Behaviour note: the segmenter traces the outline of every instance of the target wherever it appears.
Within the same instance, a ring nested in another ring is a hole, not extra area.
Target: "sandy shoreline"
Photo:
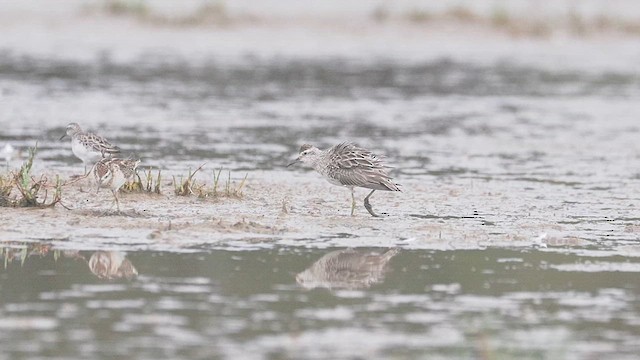
[[[607,133],[618,140],[600,139],[601,129],[609,129],[606,118],[613,118],[633,131],[634,82],[623,83],[632,90],[609,96],[606,89],[619,87],[616,78],[581,82],[568,80],[564,87],[602,86],[603,98],[567,98],[541,99],[540,95],[524,93],[542,104],[542,112],[526,97],[507,100],[497,92],[491,99],[479,92],[477,101],[457,88],[441,97],[436,91],[426,91],[418,102],[378,103],[374,96],[359,104],[353,98],[288,98],[283,103],[255,100],[257,110],[246,113],[243,102],[225,108],[231,100],[225,96],[191,97],[191,82],[163,82],[162,70],[154,75],[166,93],[135,94],[149,83],[132,81],[135,71],[119,80],[107,96],[100,83],[86,92],[81,86],[76,93],[58,92],[59,98],[48,97],[51,91],[68,85],[54,75],[46,78],[48,89],[39,78],[21,79],[20,59],[43,59],[45,65],[60,60],[70,61],[58,69],[73,68],[77,62],[93,63],[79,75],[70,70],[68,76],[89,82],[100,65],[127,61],[134,68],[150,63],[198,64],[203,63],[255,64],[265,59],[278,65],[284,59],[368,62],[425,62],[442,59],[478,66],[485,64],[534,64],[536,69],[570,69],[569,78],[620,72],[622,78],[640,71],[640,48],[632,34],[606,33],[584,36],[559,33],[544,37],[514,36],[472,23],[461,25],[459,21],[412,24],[395,20],[377,22],[370,17],[377,4],[358,2],[345,12],[335,1],[318,10],[315,21],[305,17],[314,12],[304,7],[250,8],[227,8],[229,16],[242,18],[250,10],[261,11],[266,20],[196,26],[162,26],[129,16],[113,16],[82,7],[85,2],[69,1],[47,12],[35,1],[0,4],[0,52],[11,66],[6,77],[14,80],[8,96],[11,116],[4,118],[10,137],[54,137],[41,131],[52,126],[50,117],[60,126],[71,120],[92,126],[109,121],[109,135],[134,123],[159,132],[193,135],[196,150],[208,154],[228,153],[238,145],[225,143],[229,140],[195,136],[206,130],[214,133],[231,123],[228,116],[245,117],[243,126],[265,126],[275,118],[301,138],[312,124],[316,130],[332,122],[336,134],[319,133],[323,140],[347,134],[336,125],[343,119],[367,118],[384,131],[400,127],[413,128],[430,119],[444,123],[453,116],[470,120],[474,129],[454,126],[449,137],[442,137],[426,128],[424,136],[388,138],[384,146],[409,156],[419,156],[421,165],[435,152],[430,167],[447,171],[457,162],[470,160],[470,168],[489,169],[488,180],[466,178],[462,175],[398,178],[407,191],[399,194],[379,193],[373,199],[374,207],[393,214],[387,219],[372,219],[360,208],[356,217],[349,217],[349,191],[331,186],[310,172],[250,172],[244,198],[214,201],[174,197],[171,185],[164,184],[164,196],[123,195],[122,206],[135,217],[98,216],[112,202],[106,190],[96,198],[74,186],[64,190],[63,200],[75,209],[69,211],[61,207],[46,210],[8,209],[2,213],[6,220],[0,234],[5,240],[56,239],[78,245],[133,243],[142,248],[183,248],[209,242],[254,246],[261,241],[294,244],[303,238],[307,247],[346,243],[341,234],[354,246],[387,246],[392,243],[429,248],[533,245],[533,241],[546,232],[550,238],[596,240],[611,229],[623,240],[635,237],[628,221],[607,222],[611,212],[619,219],[633,218],[634,195],[626,198],[618,183],[601,185],[597,177],[571,188],[577,177],[591,174],[591,170],[559,171],[525,167],[524,179],[517,181],[503,174],[501,154],[525,158],[547,150],[551,170],[559,155],[573,153],[585,163],[602,158],[597,151],[562,139],[595,127],[585,135],[616,159],[633,156],[634,137],[621,127]],[[287,145],[279,134],[255,151],[286,152]],[[604,204],[613,196],[623,198],[611,209],[574,201],[589,196]],[[47,156],[61,163],[70,154],[56,143]],[[523,131],[499,140],[501,129],[511,129],[517,116]],[[183,86],[185,101],[171,110],[175,86]],[[516,198],[532,187],[542,198]],[[528,76],[552,78],[545,86],[554,87],[553,76],[540,71]],[[401,9],[409,9],[419,2],[393,3]],[[446,79],[456,83],[460,75],[454,68]],[[171,158],[186,170],[193,163],[180,162],[180,155]],[[627,167],[619,166],[623,181],[629,181]],[[212,105],[195,111],[192,101]],[[232,100],[242,99],[248,89],[241,88]],[[201,148],[200,141],[210,141],[219,147]],[[637,5],[627,13],[632,21],[637,11]],[[585,123],[566,128],[578,118]],[[120,229],[112,229],[115,220],[122,221]],[[289,86],[285,78],[274,86]],[[119,136],[131,141],[126,129]],[[356,90],[371,91],[366,83]],[[486,131],[486,135],[475,136],[472,131]],[[306,115],[305,124],[293,120]],[[43,107],[30,111],[35,101]],[[495,129],[485,129],[489,118]],[[598,166],[609,167],[611,162],[601,161]],[[612,186],[611,194],[598,188]],[[304,66],[298,71],[304,84]],[[460,103],[469,107],[456,113]],[[291,209],[283,214],[283,201]],[[286,20],[292,14],[303,20]],[[152,160],[162,168],[162,158]],[[605,170],[604,182],[612,181]],[[516,79],[526,86],[528,78]],[[160,105],[153,100],[164,95]],[[154,140],[152,146],[168,143]],[[201,85],[212,89],[217,83]],[[360,134],[353,126],[350,134]],[[376,90],[385,91],[382,82]]]
[[[58,248],[81,249],[117,249],[122,246],[129,250],[186,251],[204,245],[208,248],[232,248],[249,249],[275,245],[315,247],[348,246],[382,247],[395,246],[422,249],[475,249],[490,246],[522,247],[557,246],[582,246],[588,243],[581,236],[586,225],[593,234],[592,224],[566,222],[561,214],[549,215],[548,209],[540,206],[522,207],[514,212],[504,194],[462,181],[435,179],[429,183],[413,180],[404,181],[405,191],[401,193],[377,192],[371,200],[375,210],[391,214],[381,219],[370,217],[361,205],[365,191],[356,191],[358,205],[355,217],[350,217],[350,195],[348,190],[333,186],[311,173],[250,172],[242,199],[224,197],[202,199],[195,196],[176,196],[169,181],[163,181],[163,194],[133,193],[121,194],[121,209],[125,215],[107,211],[113,200],[109,191],[102,191],[96,196],[93,188],[80,182],[64,187],[63,202],[70,210],[57,206],[51,209],[5,208],[0,236],[4,241],[52,241]],[[605,224],[631,236],[635,231],[624,227],[623,221]],[[626,246],[615,251],[630,251]],[[502,186],[496,182],[491,187]]]

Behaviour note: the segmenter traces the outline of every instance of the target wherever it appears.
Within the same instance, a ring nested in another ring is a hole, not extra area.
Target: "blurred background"
[[[0,349],[0,358],[313,358],[636,359],[640,351],[640,246],[640,169],[640,2],[631,0],[379,0],[260,0],[81,0],[0,0],[0,146],[5,162],[0,181],[20,167],[30,146],[39,145],[33,173],[66,178],[82,171],[82,163],[71,154],[69,141],[58,141],[69,121],[100,134],[122,148],[124,156],[141,157],[143,169],[162,170],[164,194],[122,194],[121,205],[128,216],[102,216],[111,194],[89,192],[77,184],[64,189],[62,201],[72,208],[33,210],[3,207],[0,213]],[[284,168],[304,142],[323,148],[349,140],[386,156],[404,193],[376,193],[373,204],[391,214],[389,220],[370,219],[360,205],[365,192],[357,190],[359,213],[349,217],[350,192],[330,185],[306,168]],[[235,184],[247,177],[244,197],[208,199],[173,194],[175,179],[207,162],[197,181],[210,182],[212,169],[224,169]]]

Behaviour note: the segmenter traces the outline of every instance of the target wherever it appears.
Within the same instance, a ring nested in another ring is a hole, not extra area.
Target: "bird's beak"
[[[59,140],[63,140],[67,135],[66,133],[62,135]]]
[[[297,158],[293,161],[286,166],[289,167],[299,162],[300,162],[300,157]]]

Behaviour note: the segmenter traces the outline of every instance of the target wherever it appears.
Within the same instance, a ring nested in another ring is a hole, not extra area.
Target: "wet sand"
[[[620,201],[615,217],[610,209],[598,215],[580,215],[593,199],[584,203],[555,199],[549,202],[522,202],[523,194],[515,193],[511,184],[500,181],[455,180],[403,181],[403,192],[376,192],[371,201],[375,210],[390,214],[382,218],[372,218],[361,204],[367,191],[360,189],[357,193],[358,204],[356,216],[350,217],[350,194],[348,189],[333,186],[311,172],[284,171],[250,172],[241,198],[226,197],[200,198],[196,195],[176,196],[171,180],[163,180],[162,194],[136,193],[123,193],[119,196],[122,214],[116,213],[110,191],[101,190],[97,195],[85,180],[66,186],[63,191],[63,202],[70,210],[60,206],[50,209],[7,208],[3,211],[4,225],[0,235],[8,241],[34,241],[52,239],[60,247],[101,249],[126,244],[127,249],[185,251],[205,245],[209,248],[249,248],[278,245],[313,247],[350,246],[360,247],[393,246],[417,249],[480,249],[492,246],[507,247],[586,246],[602,236],[614,236],[610,251],[636,256],[637,248],[626,246],[638,234],[632,211],[626,210],[634,201]],[[566,186],[540,184],[540,188],[561,188]],[[235,179],[232,186],[237,186],[241,179]],[[203,178],[196,180],[201,184],[207,181]]]

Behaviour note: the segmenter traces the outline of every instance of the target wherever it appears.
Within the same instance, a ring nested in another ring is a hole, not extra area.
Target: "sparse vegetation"
[[[432,21],[434,16],[425,10],[414,9],[414,10],[408,12],[406,16],[408,20],[414,23],[422,23],[430,21]]]
[[[597,31],[619,32],[634,35],[640,35],[640,22],[634,19],[613,18],[605,14],[588,17],[574,9],[553,18],[544,14],[514,13],[499,5],[487,13],[481,13],[459,3],[437,11],[432,8],[417,7],[402,13],[394,12],[392,7],[383,4],[371,8],[368,18],[378,24],[387,24],[393,22],[409,22],[415,24],[424,24],[450,22],[483,26],[515,36],[547,37],[558,31],[581,36],[586,36]],[[97,12],[113,16],[126,17],[145,23],[161,26],[176,26],[181,27],[207,25],[227,25],[241,21],[255,22],[265,20],[249,14],[237,14],[231,15],[223,0],[205,0],[190,12],[181,14],[170,14],[157,10],[151,0],[104,0],[100,5],[94,6],[87,5],[85,9],[90,12]]]
[[[188,196],[196,193],[193,189],[200,190],[196,188],[196,180],[194,177],[198,171],[199,171],[203,168],[204,164],[203,164],[194,171],[189,170],[188,175],[185,179],[180,175],[180,181],[176,181],[175,175],[173,178],[174,187],[174,191],[177,196]]]
[[[27,159],[23,164],[18,172],[9,173],[9,175],[0,177],[0,206],[9,207],[40,207],[38,208],[52,207],[61,202],[62,190],[63,183],[61,182],[60,177],[56,175],[55,185],[51,186],[46,176],[41,175],[39,179],[34,178],[31,173],[33,163],[37,150],[37,145],[33,148],[29,148],[29,155]],[[49,202],[49,188],[53,188],[53,194]]]
[[[150,193],[161,194],[161,170],[157,170],[157,175],[154,177],[152,173],[152,169],[148,168],[146,172],[143,172],[145,178],[144,183],[139,173],[136,173],[134,180],[125,184],[122,188],[123,192],[131,193],[135,192]]]
[[[177,196],[184,196],[195,195],[200,198],[217,198],[221,197],[236,198],[243,198],[243,191],[248,175],[247,173],[237,186],[235,186],[231,179],[231,174],[230,170],[222,189],[221,181],[222,169],[213,172],[213,183],[209,188],[206,183],[198,184],[195,178],[196,173],[203,169],[204,163],[194,171],[190,171],[186,177],[173,178],[174,187],[174,191]]]
[[[134,16],[140,18],[146,17],[150,14],[150,10],[148,6],[144,0],[106,0],[103,6],[103,10],[108,13],[113,15],[122,16]]]
[[[462,22],[477,22],[481,17],[469,9],[465,7],[461,6],[455,6],[447,11],[444,15],[450,18]]]
[[[378,8],[371,14],[371,18],[374,22],[403,21],[408,21],[415,24],[429,24],[453,22],[483,26],[515,36],[547,37],[556,32],[566,32],[578,36],[587,36],[596,32],[618,32],[633,35],[640,35],[640,22],[630,19],[616,19],[606,15],[588,17],[575,10],[569,11],[565,14],[551,18],[539,16],[535,14],[517,14],[511,13],[502,6],[497,6],[488,14],[477,13],[465,7],[457,5],[435,13],[419,8],[413,9],[401,14],[394,14],[385,8]]]
[[[207,1],[203,3],[191,13],[180,15],[168,15],[153,11],[153,7],[146,0],[106,0],[98,9],[102,12],[113,16],[128,17],[133,18],[140,21],[157,25],[178,26],[193,26],[207,24],[226,24],[231,21],[226,7],[224,3],[220,1]]]
[[[228,24],[231,20],[228,15],[227,10],[224,4],[219,2],[209,2],[200,6],[196,11],[189,15],[173,19],[159,18],[154,19],[156,22],[160,21],[167,22],[170,24],[185,26],[207,24]]]
[[[229,170],[227,179],[225,183],[223,192],[219,191],[220,178],[222,173],[222,169],[217,170],[217,174],[215,170],[213,172],[213,187],[209,189],[203,188],[198,197],[204,198],[209,197],[223,197],[242,198],[243,196],[242,190],[247,180],[248,174],[245,175],[245,176],[237,186],[232,185],[231,177],[231,173]]]

